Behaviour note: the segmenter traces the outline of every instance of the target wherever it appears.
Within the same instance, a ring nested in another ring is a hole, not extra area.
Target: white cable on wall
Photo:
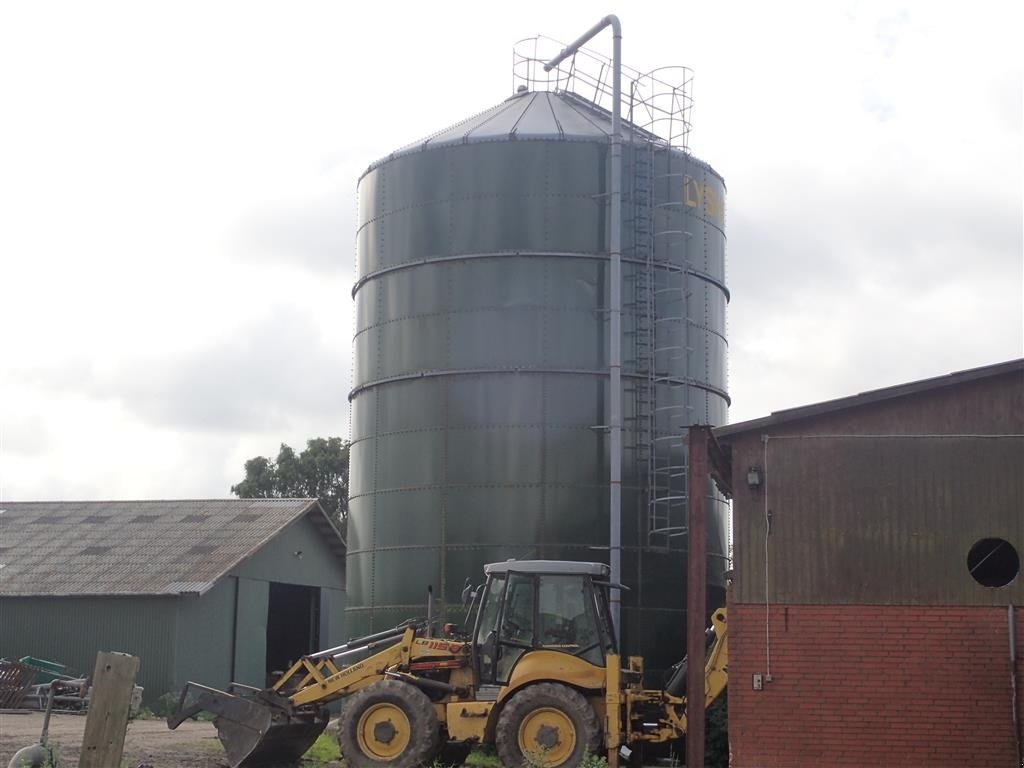
[[[769,539],[771,531],[771,515],[769,504],[768,444],[770,437],[766,435],[763,438],[764,506],[765,527],[764,552],[764,561],[765,611],[766,659],[766,679],[771,681],[770,654],[770,603],[769,580]]]

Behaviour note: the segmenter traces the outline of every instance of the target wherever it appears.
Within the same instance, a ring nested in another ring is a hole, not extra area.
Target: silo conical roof
[[[572,92],[528,91],[513,95],[492,107],[400,148],[370,165],[367,172],[395,158],[424,150],[456,145],[515,140],[553,140],[595,142],[607,142],[612,133],[612,116],[610,111]],[[647,142],[666,143],[663,138],[623,118],[621,128],[623,142]],[[705,162],[689,154],[689,160],[705,169],[723,182],[721,175]]]
[[[553,140],[606,142],[612,133],[612,117],[609,111],[571,92],[532,91],[517,94],[488,109],[399,149],[369,167],[372,169],[387,161],[406,154],[451,145],[514,140]],[[622,119],[622,141],[660,141],[655,135]]]

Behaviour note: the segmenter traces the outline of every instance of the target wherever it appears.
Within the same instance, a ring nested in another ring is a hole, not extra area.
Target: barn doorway
[[[320,588],[316,587],[270,582],[269,589],[266,646],[266,669],[269,686],[297,660],[303,655],[319,650],[320,622]]]

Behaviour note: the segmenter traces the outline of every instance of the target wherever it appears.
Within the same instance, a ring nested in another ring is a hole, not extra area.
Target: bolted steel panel
[[[461,618],[459,600],[465,578],[481,581],[483,563],[514,557],[607,561],[608,523],[608,375],[607,133],[597,113],[584,119],[577,99],[569,110],[559,94],[527,94],[520,103],[489,111],[492,120],[477,119],[396,153],[371,167],[359,184],[358,279],[353,292],[357,309],[348,566],[348,618],[353,634],[378,630],[424,611],[428,583],[450,617]],[[623,573],[630,587],[623,610],[625,647],[645,651],[653,668],[666,666],[681,656],[685,602],[685,535],[654,545],[646,528],[649,493],[642,432],[645,386],[664,409],[652,414],[655,435],[679,440],[690,422],[724,424],[727,415],[724,260],[724,183],[707,165],[674,149],[660,154],[651,173],[653,229],[665,233],[647,258],[624,225],[623,297]],[[648,360],[637,341],[649,324],[642,307],[629,299],[649,274],[654,302],[653,346],[663,348]],[[725,552],[725,507],[716,496],[709,511],[709,552]],[[635,154],[646,150],[627,129],[624,216],[634,216],[629,181]],[[709,578],[722,599],[724,560],[709,561]],[[664,457],[685,463],[680,447],[665,442]],[[686,478],[661,477],[663,493]]]

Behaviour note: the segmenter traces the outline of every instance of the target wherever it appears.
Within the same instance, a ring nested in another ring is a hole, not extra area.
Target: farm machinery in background
[[[470,634],[448,625],[435,636],[430,622],[412,622],[301,658],[269,689],[231,684],[226,692],[189,682],[182,692],[178,710],[167,718],[170,729],[203,711],[211,712],[231,767],[277,766],[297,762],[328,724],[330,702],[342,700],[338,726],[340,750],[350,768],[411,768],[436,762],[459,766],[476,744],[494,744],[505,768],[543,765],[552,768],[574,768],[588,755],[605,755],[613,768],[639,744],[672,741],[687,731],[686,659],[674,667],[663,689],[643,688],[643,658],[619,656],[609,610],[608,590],[624,588],[610,582],[607,564],[540,560],[495,563],[485,566],[486,583],[475,591],[467,586],[465,597],[475,621]],[[693,705],[707,707],[727,688],[727,611],[714,611],[703,668],[705,699]]]

